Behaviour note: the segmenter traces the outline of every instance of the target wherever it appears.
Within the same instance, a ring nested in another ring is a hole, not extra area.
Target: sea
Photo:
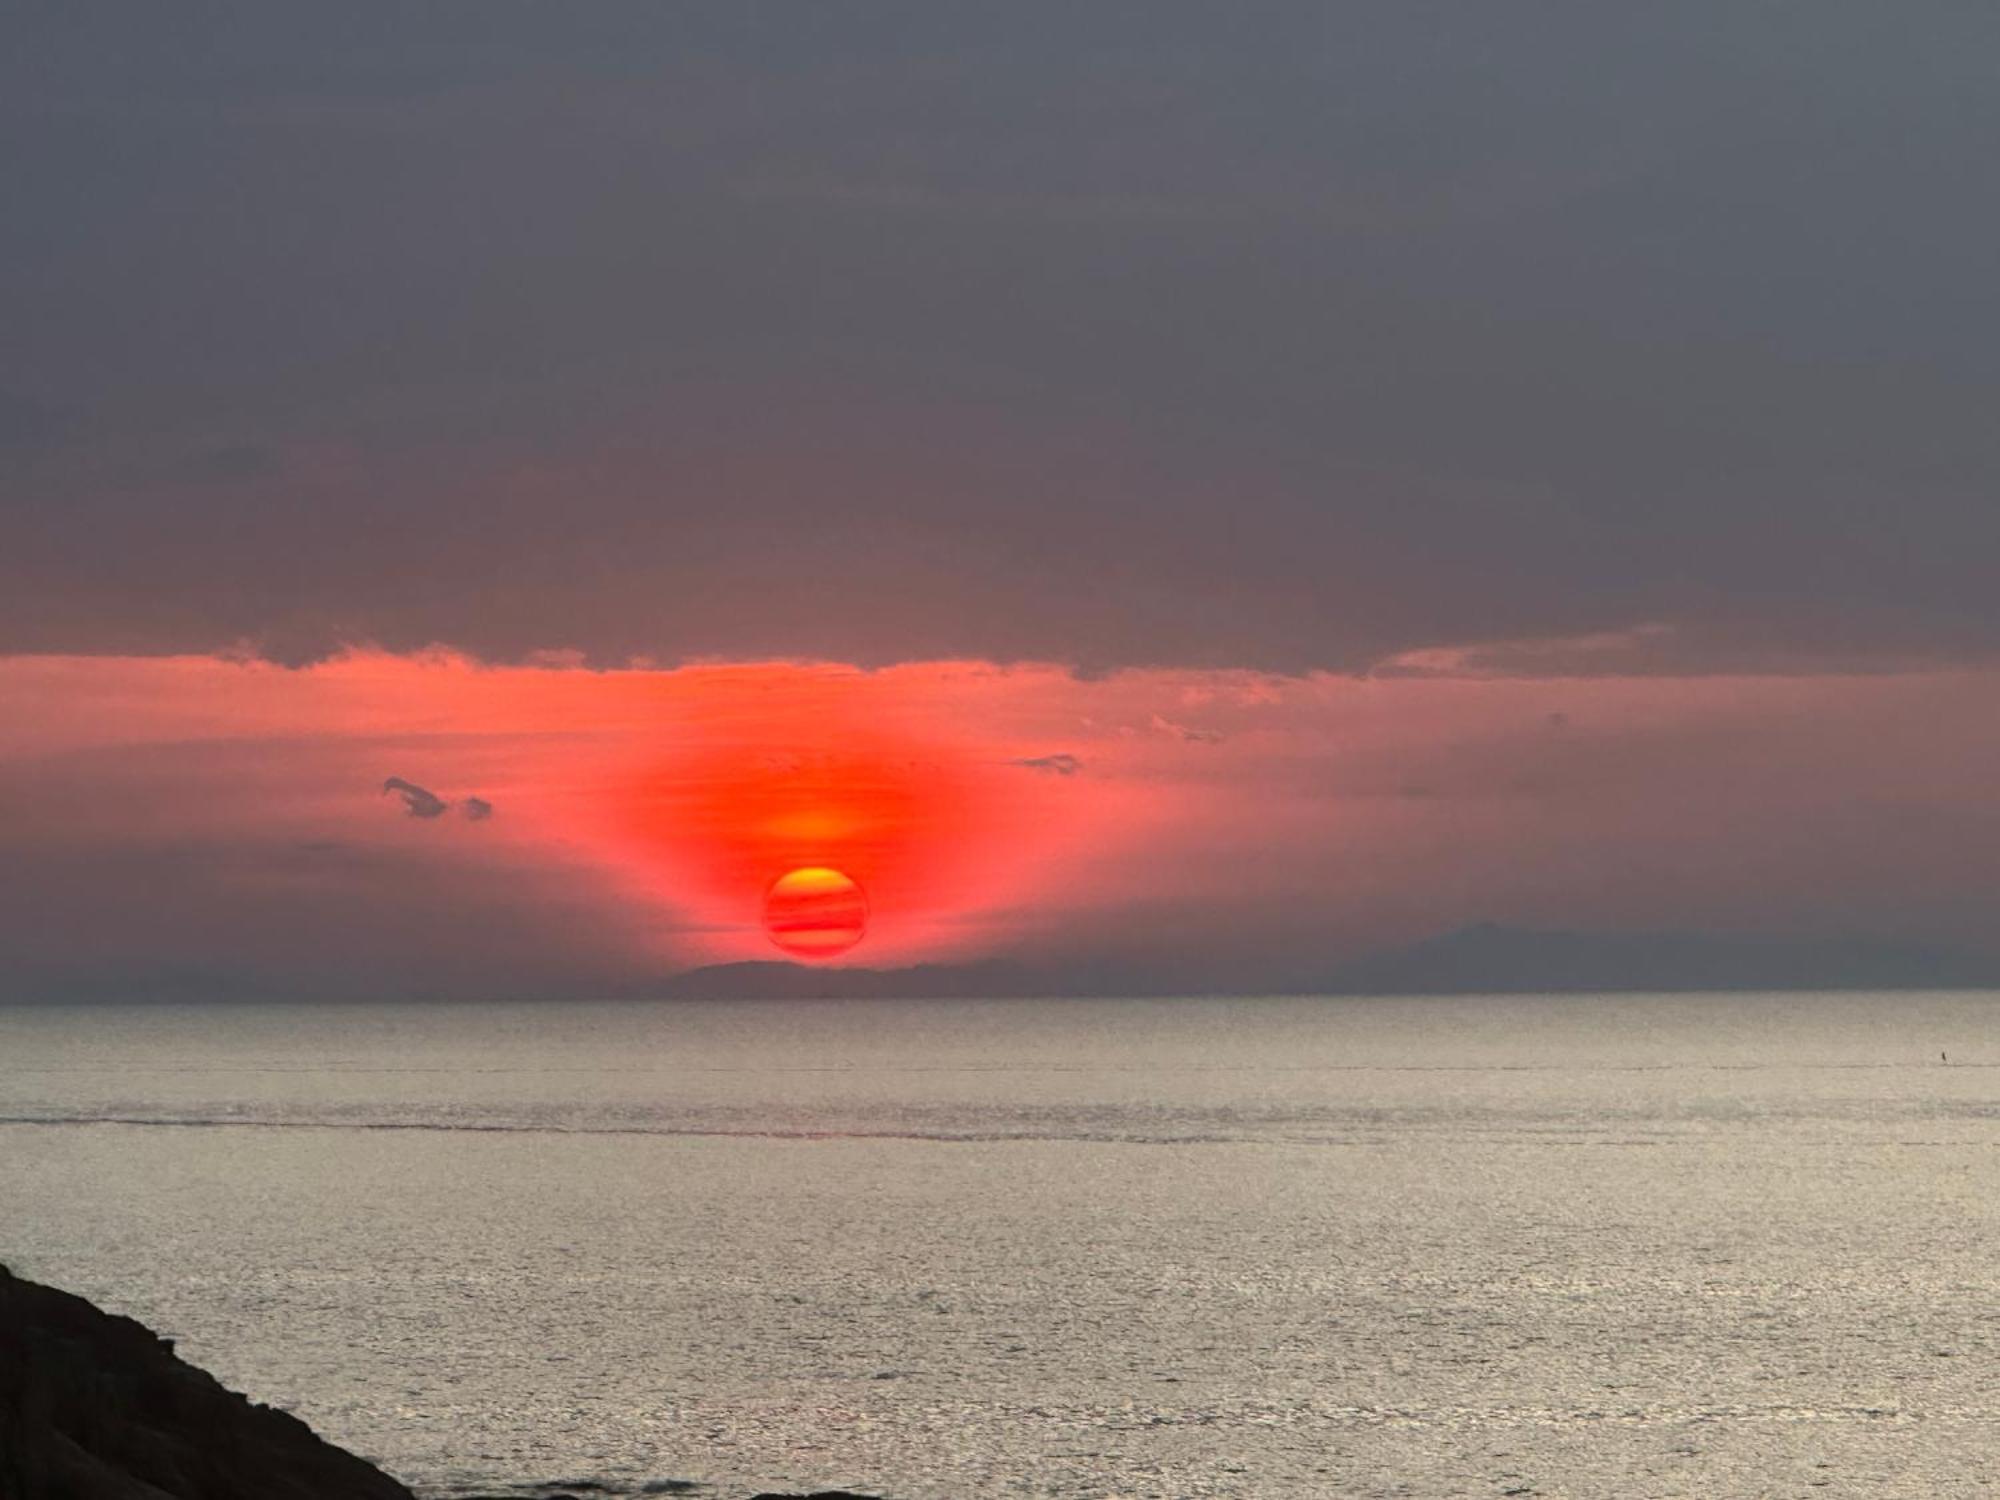
[[[985,1497],[1976,1496],[2000,1483],[2000,993],[598,1003],[24,1005],[0,1008],[0,1262],[147,1322],[230,1386],[287,1409],[430,1497],[689,1494],[703,1500],[836,1487],[897,1500]]]

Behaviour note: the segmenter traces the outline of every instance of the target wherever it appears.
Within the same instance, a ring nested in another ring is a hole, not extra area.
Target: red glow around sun
[[[985,679],[964,669],[936,670],[918,695],[894,674],[776,664],[701,670],[658,707],[659,738],[622,776],[603,783],[605,844],[674,924],[662,933],[677,958],[726,963],[751,959],[774,943],[792,958],[839,962],[858,950],[867,963],[894,966],[986,951],[1001,915],[1029,899],[1045,900],[1066,874],[1051,856],[1075,848],[1109,800],[1098,784],[1039,772],[1021,757],[1046,744],[996,733],[953,697],[982,691]],[[792,923],[790,875],[811,869],[835,872],[855,886],[852,913]]]
[[[746,956],[725,934],[758,934],[797,959],[833,959],[866,940],[871,959],[897,961],[938,951],[954,941],[957,914],[984,902],[989,876],[1009,868],[1011,788],[1029,779],[1017,771],[1009,776],[971,756],[915,740],[898,744],[829,725],[802,724],[776,714],[732,727],[745,741],[712,746],[686,758],[663,757],[641,776],[626,805],[629,822],[665,894],[712,934],[717,957]],[[808,891],[803,876],[814,870],[846,882],[845,895],[828,883]]]
[[[841,871],[821,865],[794,869],[776,880],[765,895],[764,925],[773,943],[789,955],[803,959],[829,958],[853,948],[866,934],[868,915],[867,898],[858,883]]]

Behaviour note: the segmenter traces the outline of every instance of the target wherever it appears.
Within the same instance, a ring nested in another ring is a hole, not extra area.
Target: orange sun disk
[[[774,881],[764,895],[764,924],[773,944],[792,957],[809,960],[831,958],[856,946],[866,934],[869,913],[866,896],[859,884],[842,871],[826,866],[807,866],[791,870]]]

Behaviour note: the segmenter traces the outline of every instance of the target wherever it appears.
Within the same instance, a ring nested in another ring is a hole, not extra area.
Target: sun
[[[866,936],[869,913],[867,898],[860,885],[843,871],[825,866],[809,866],[792,869],[773,882],[765,894],[764,923],[771,941],[788,955],[801,959],[827,959],[851,949]]]

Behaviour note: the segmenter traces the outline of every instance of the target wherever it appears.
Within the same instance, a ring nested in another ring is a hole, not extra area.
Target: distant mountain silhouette
[[[1807,938],[1689,933],[1601,933],[1523,930],[1482,923],[1334,969],[1317,988],[1340,993],[1422,993],[1980,988],[2000,986],[2000,963],[1990,958],[1905,942],[1867,938]]]
[[[963,964],[925,964],[891,969],[801,964],[783,961],[750,961],[702,967],[677,975],[664,986],[665,995],[677,998],[977,998],[1055,994],[1048,976],[1012,961],[993,960]]]
[[[698,968],[673,977],[658,993],[681,998],[977,998],[1267,992],[1343,994],[1404,994],[1862,989],[2000,988],[2000,959],[1905,942],[1867,938],[1805,938],[1687,933],[1600,933],[1533,930],[1478,924],[1282,983],[1195,984],[1156,969],[1110,964],[1032,965],[1004,960],[891,968],[803,965],[780,961],[735,963]]]

